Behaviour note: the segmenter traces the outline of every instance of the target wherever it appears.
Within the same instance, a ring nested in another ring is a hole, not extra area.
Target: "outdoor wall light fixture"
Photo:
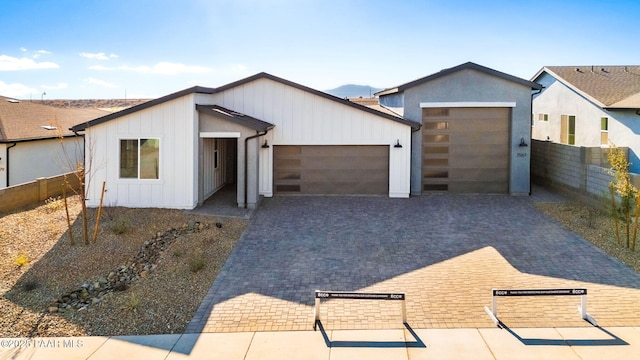
[[[267,142],[267,140],[265,140],[264,144],[260,147],[264,148],[268,148],[270,147]]]
[[[520,141],[519,147],[527,147],[528,145],[525,141],[525,139],[523,138],[521,138],[521,143]]]
[[[402,146],[399,142],[399,140],[398,138],[396,145],[395,143],[394,148],[402,148]]]

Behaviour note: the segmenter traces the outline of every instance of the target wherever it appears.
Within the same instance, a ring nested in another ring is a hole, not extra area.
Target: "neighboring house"
[[[406,119],[422,124],[422,130],[412,134],[411,195],[417,195],[431,191],[526,194],[530,194],[530,145],[531,91],[542,88],[538,84],[469,62],[402,85],[378,92],[380,105],[401,115]]]
[[[40,177],[49,177],[72,171],[78,163],[83,161],[83,144],[81,138],[68,129],[71,125],[97,117],[103,116],[106,112],[94,109],[62,109],[44,105],[37,101],[18,100],[0,96],[0,189],[10,186],[32,181]]]
[[[218,88],[193,87],[108,115],[74,126],[71,130],[84,133],[86,146],[92,148],[92,163],[101,165],[88,174],[91,178],[88,197],[88,206],[97,206],[101,195],[101,183],[106,182],[105,205],[192,209],[226,185],[235,185],[237,206],[255,208],[261,195],[268,197],[279,194],[379,194],[391,197],[409,197],[410,188],[411,133],[419,129],[420,123],[382,112],[264,73],[259,74]]]
[[[611,143],[629,148],[630,171],[640,174],[640,66],[548,66],[541,69],[531,80],[544,86],[541,92],[533,97],[532,138],[544,140],[571,145],[590,147],[607,146]]]

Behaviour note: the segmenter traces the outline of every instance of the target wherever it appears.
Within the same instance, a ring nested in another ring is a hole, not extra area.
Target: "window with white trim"
[[[159,146],[160,140],[156,138],[141,138],[137,139],[120,139],[120,179],[159,179]]]
[[[601,117],[601,145],[608,145],[608,117]]]

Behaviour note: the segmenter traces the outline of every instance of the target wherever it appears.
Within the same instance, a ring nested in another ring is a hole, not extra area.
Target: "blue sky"
[[[25,99],[32,98],[58,99],[123,98],[155,98],[196,85],[216,87],[263,71],[320,90],[330,89],[344,84],[358,84],[384,88],[401,84],[468,61],[528,79],[545,65],[640,65],[640,29],[638,20],[640,1],[546,1],[488,1],[290,0],[32,0],[26,1],[0,0],[0,95]]]

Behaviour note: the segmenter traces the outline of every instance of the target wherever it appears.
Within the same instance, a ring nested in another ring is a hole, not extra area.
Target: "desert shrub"
[[[51,197],[45,200],[45,207],[48,213],[51,213],[60,210],[64,209],[64,202],[60,196],[56,197]]]
[[[127,221],[125,219],[120,218],[113,220],[110,224],[110,229],[114,234],[119,235],[125,233],[128,229],[129,225]]]
[[[205,259],[201,252],[197,252],[193,254],[189,260],[189,269],[194,273],[195,273],[201,270],[205,267],[206,263]]]
[[[27,264],[28,264],[29,260],[26,254],[23,253],[19,255],[14,259],[14,264],[15,264],[19,267],[21,267]]]
[[[133,312],[137,312],[141,304],[140,300],[135,293],[132,292],[126,304],[128,310],[132,311]]]
[[[638,218],[639,214],[638,203],[638,189],[632,184],[629,171],[629,162],[623,150],[611,144],[610,150],[606,156],[611,166],[610,174],[614,177],[615,181],[610,183],[611,203],[611,215],[614,220],[616,237],[618,244],[623,245],[623,240],[621,234],[621,226],[624,226],[624,232],[626,236],[626,247],[635,252],[638,224]]]

